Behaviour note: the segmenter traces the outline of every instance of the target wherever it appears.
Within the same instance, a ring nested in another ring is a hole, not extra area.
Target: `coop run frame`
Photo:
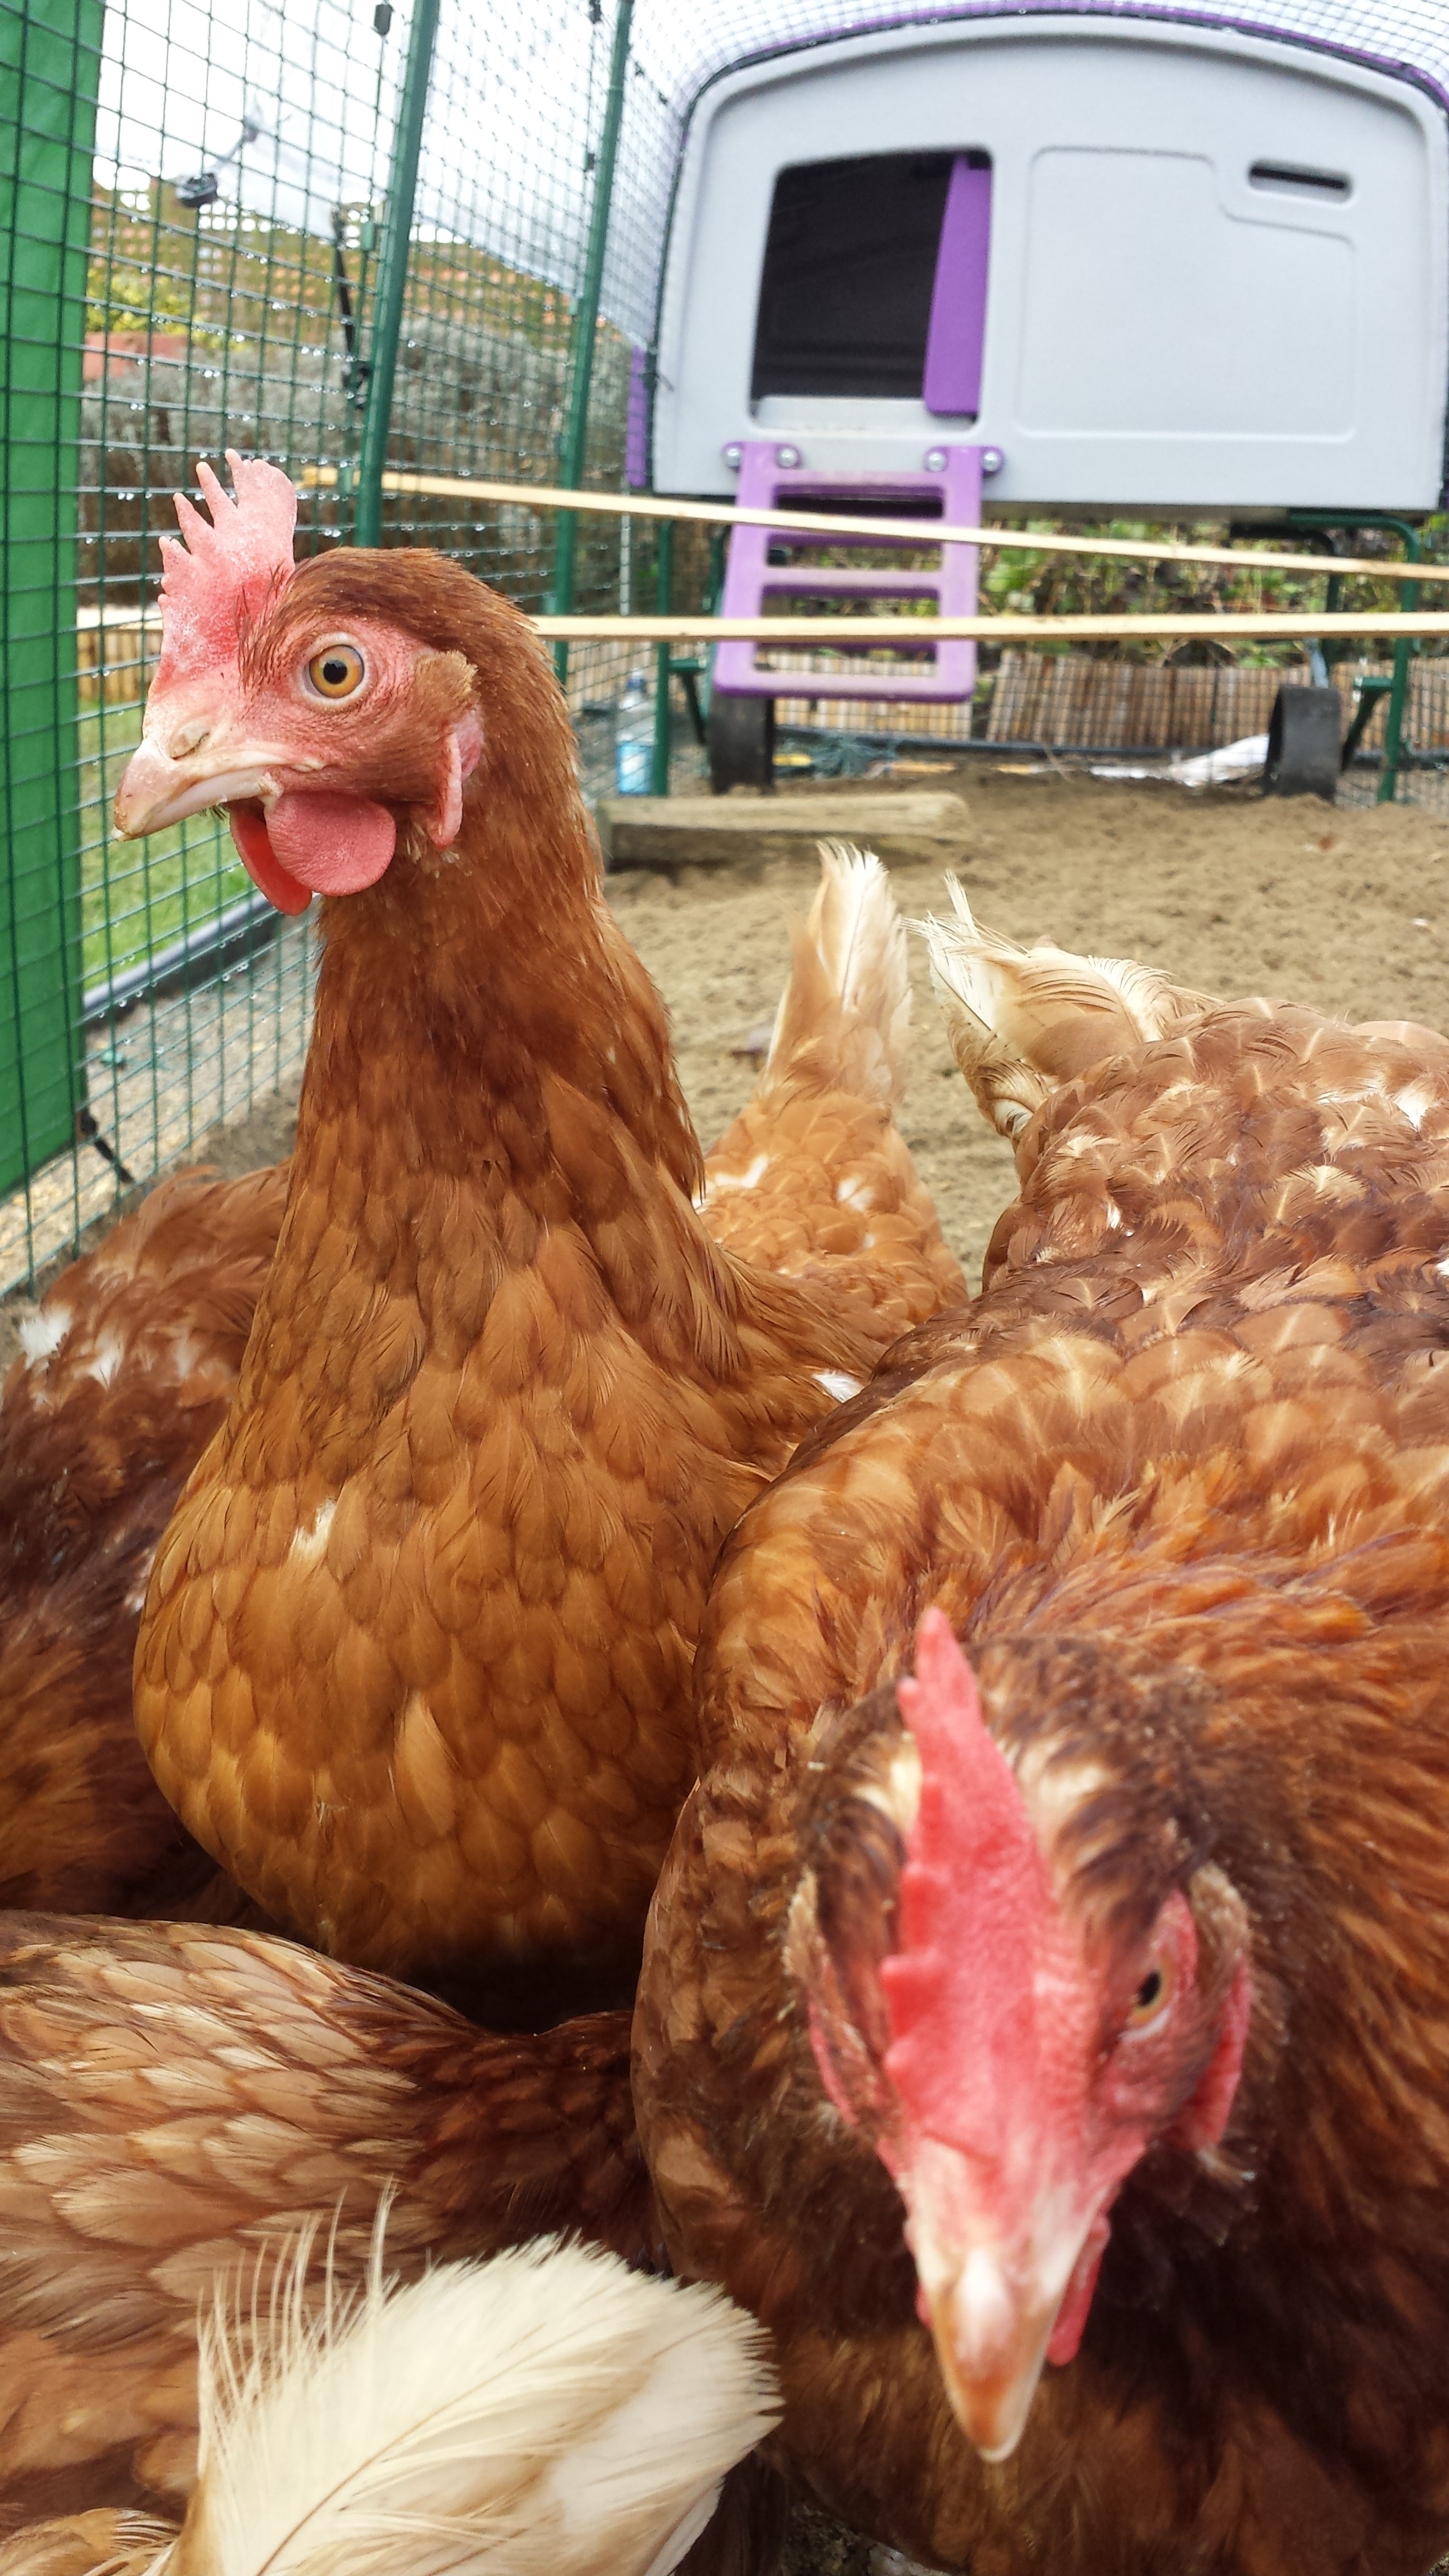
[[[0,1289],[39,1274],[130,1187],[185,1156],[295,1078],[305,1043],[314,955],[311,925],[281,927],[250,891],[215,820],[203,817],[141,852],[107,844],[107,801],[132,742],[158,640],[156,539],[171,523],[169,492],[227,444],[275,456],[304,488],[302,544],[430,542],[458,555],[546,621],[566,677],[588,783],[605,783],[612,706],[632,664],[655,656],[655,787],[695,757],[686,716],[707,689],[728,508],[649,498],[648,450],[666,248],[689,136],[744,72],[906,32],[1081,17],[1210,30],[1248,23],[1222,0],[1188,8],[1067,0],[1046,11],[1001,0],[718,0],[687,14],[663,0],[532,0],[470,12],[464,0],[276,0],[242,13],[207,0],[0,0],[0,363],[7,465],[0,507],[0,777],[8,863],[0,921]],[[1394,662],[1368,676],[1390,714],[1381,784],[1393,785],[1413,645],[1439,636],[1428,564],[1417,592],[1305,523],[1286,545],[1176,547],[1142,525],[1097,534],[1039,530],[1015,553],[992,522],[981,619],[958,628],[1008,645],[1127,634],[1139,655],[1200,637],[1273,655],[1305,636],[1383,634]],[[1274,26],[1307,51],[1386,66],[1444,101],[1449,42],[1434,0],[1273,0]],[[770,624],[785,661],[839,667],[831,633],[809,618]],[[868,711],[881,737],[919,721],[909,708]],[[1327,601],[1309,547],[1339,544]],[[837,723],[853,712],[816,704],[794,714]],[[965,738],[969,706],[931,727]]]

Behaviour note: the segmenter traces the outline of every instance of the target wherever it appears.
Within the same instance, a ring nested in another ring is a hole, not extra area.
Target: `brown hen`
[[[190,1828],[266,1908],[332,1953],[448,1986],[498,2014],[629,1992],[646,1902],[695,1761],[687,1690],[695,1636],[717,1547],[746,1502],[902,1327],[959,1293],[959,1274],[882,1107],[880,1055],[897,1024],[898,977],[857,978],[889,1011],[864,1074],[876,1169],[892,1203],[892,1267],[818,1233],[809,1282],[772,1277],[715,1246],[691,1202],[702,1172],[656,994],[605,907],[563,701],[527,621],[455,564],[420,554],[337,552],[292,569],[286,479],[239,465],[239,510],[213,488],[216,523],[167,565],[167,642],[117,815],[138,831],[225,796],[244,857],[276,898],[293,908],[326,887],[325,950],[286,1215],[235,1406],[190,1484],[157,1558],[135,1668],[137,1725],[159,1781]],[[866,869],[853,913],[862,939],[884,951],[899,934],[884,878]],[[799,1089],[860,1091],[855,1064],[824,1027]],[[858,1015],[816,967],[822,1013],[838,1029]],[[770,1079],[790,1083],[808,1014],[798,1024]]]
[[[1449,2134],[1442,2072],[1449,2054],[1449,1055],[1284,1008],[1167,996],[1177,1034],[1147,1038],[1114,1018],[1086,961],[1011,960],[1012,999],[984,992],[983,933],[940,943],[968,1071],[1014,1114],[1023,1201],[999,1226],[982,1299],[910,1337],[872,1388],[818,1433],[735,1533],[713,1591],[696,1670],[709,1767],[681,1822],[652,1916],[636,2030],[635,2101],[673,2261],[747,2303],[774,2331],[787,2405],[775,2455],[832,2511],[934,2565],[986,2576],[1160,2576],[1408,2576],[1449,2542]],[[1092,999],[1071,1042],[1072,978]]]
[[[223,1183],[192,1172],[164,1182],[88,1256],[68,1268],[21,1327],[22,1353],[11,1368],[0,1405],[0,1906],[130,1914],[232,1910],[239,1900],[160,1794],[135,1737],[130,1672],[151,1560],[185,1479],[227,1411],[286,1197],[286,1167]]]

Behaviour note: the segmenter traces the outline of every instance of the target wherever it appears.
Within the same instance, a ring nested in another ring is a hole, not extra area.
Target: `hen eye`
[[[306,679],[311,689],[322,698],[335,702],[346,699],[356,694],[367,676],[364,658],[355,646],[345,643],[329,644],[311,658],[306,667]]]
[[[1165,2008],[1171,1993],[1170,1971],[1164,1963],[1154,1963],[1138,1986],[1128,2013],[1126,2025],[1127,2029],[1139,2029],[1155,2021]]]

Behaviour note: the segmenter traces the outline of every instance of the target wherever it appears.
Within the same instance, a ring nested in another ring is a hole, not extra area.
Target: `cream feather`
[[[1073,954],[1046,942],[1029,949],[978,924],[959,880],[947,877],[954,917],[921,923],[954,1054],[985,1116],[1007,1137],[1016,1137],[1042,1102],[1062,1083],[1113,1053],[1159,1038],[1216,1006],[1213,998],[1175,985],[1134,961]]]
[[[898,1102],[904,1090],[911,1009],[907,943],[887,872],[876,855],[841,841],[821,842],[821,883],[806,923],[795,928],[792,970],[777,1013],[761,1083],[779,1075],[802,1049],[825,1040],[845,1080],[887,1103]]]
[[[710,2517],[723,2476],[779,2416],[764,2333],[719,2291],[636,2275],[612,2255],[551,2239],[482,2262],[444,2266],[405,2288],[384,2282],[378,2237],[367,2287],[349,2302],[326,2300],[319,2316],[306,2301],[311,2240],[300,2243],[272,2295],[222,2307],[202,2332],[200,2477],[181,2534],[151,2562],[145,2576],[499,2576],[665,2576]]]

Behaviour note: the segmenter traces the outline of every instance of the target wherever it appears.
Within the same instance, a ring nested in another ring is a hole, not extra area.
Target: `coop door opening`
[[[780,395],[922,400],[941,413],[971,417],[978,407],[990,201],[990,165],[984,153],[870,155],[787,167],[775,181],[761,283],[752,377],[752,401]]]

